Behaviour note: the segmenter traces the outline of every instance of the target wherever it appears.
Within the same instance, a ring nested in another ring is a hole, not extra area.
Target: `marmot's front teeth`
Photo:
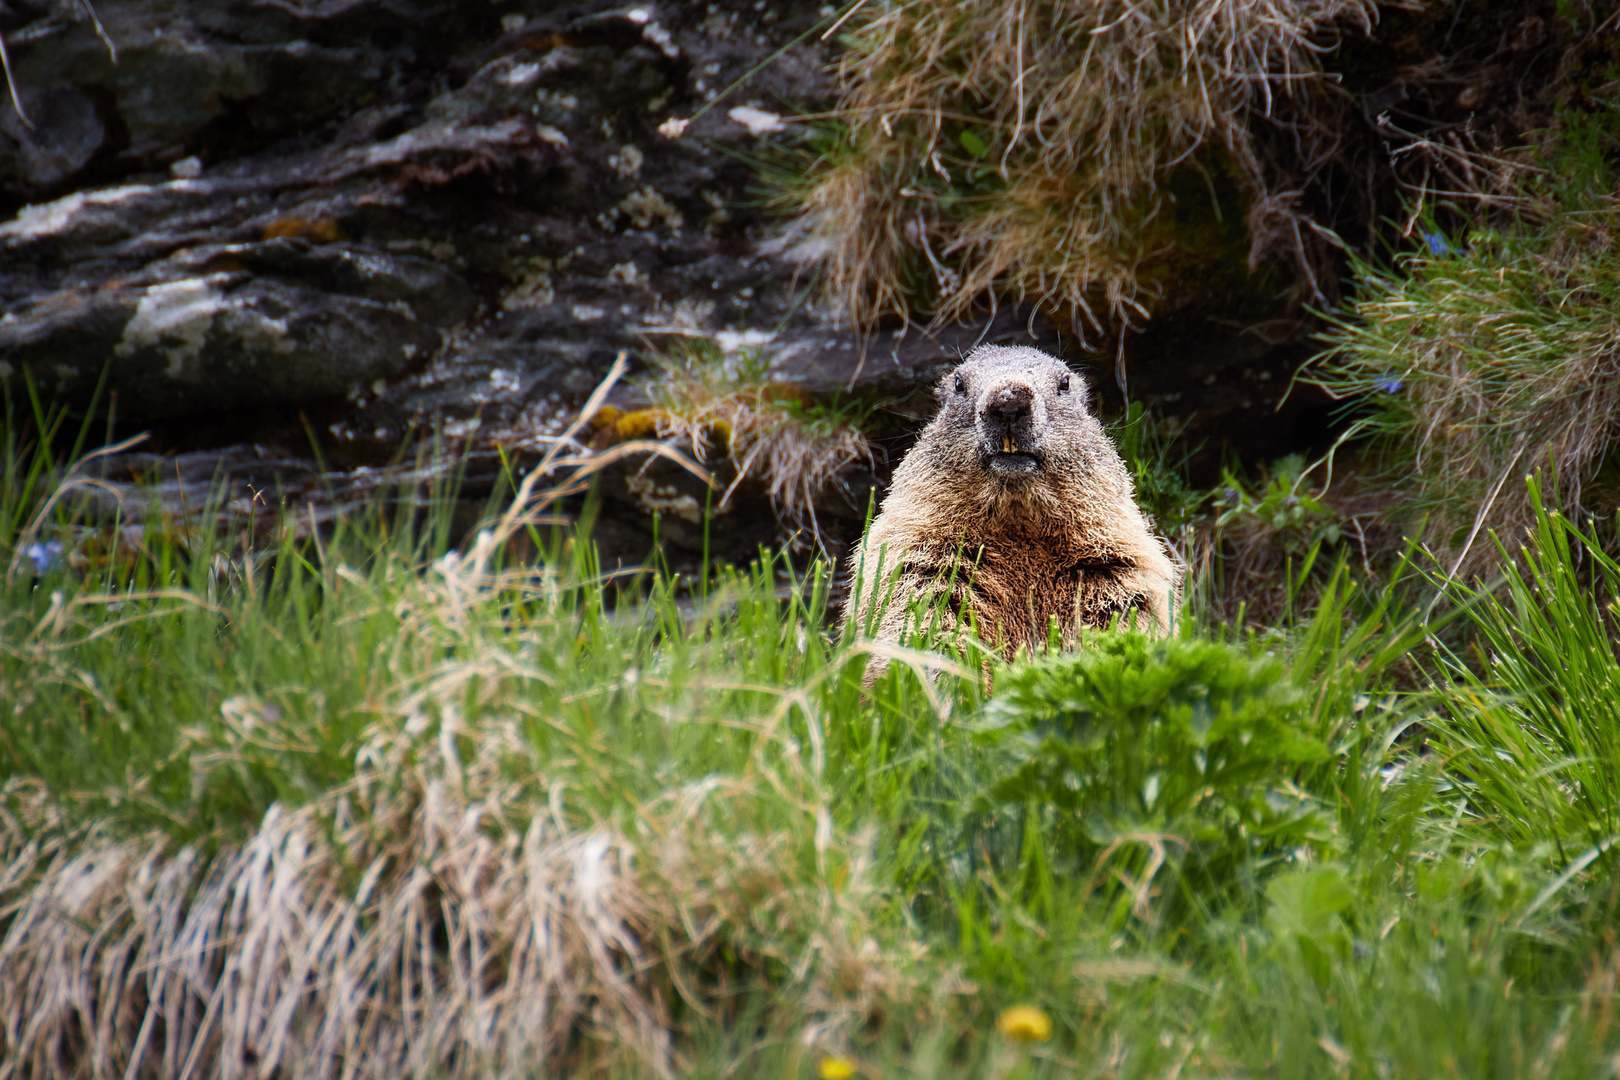
[[[1002,452],[1011,454],[1016,452],[1016,444],[1012,434],[1004,436]]]

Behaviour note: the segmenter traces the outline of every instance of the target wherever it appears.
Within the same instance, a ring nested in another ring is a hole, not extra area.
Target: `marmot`
[[[864,632],[873,594],[886,592],[898,563],[898,583],[873,632],[878,639],[897,640],[906,628],[909,602],[949,593],[948,607],[960,619],[970,605],[982,639],[998,645],[1009,660],[1020,647],[1041,648],[1048,640],[1049,620],[1055,615],[1066,645],[1074,644],[1079,626],[1107,626],[1114,617],[1167,632],[1180,574],[1136,503],[1128,470],[1088,405],[1085,382],[1060,361],[1034,348],[984,346],[975,350],[937,385],[940,410],[895,472],[892,486],[855,557],[845,614]]]

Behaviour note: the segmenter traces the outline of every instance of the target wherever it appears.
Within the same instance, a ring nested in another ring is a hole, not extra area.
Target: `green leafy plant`
[[[1208,526],[1194,559],[1200,571],[1190,579],[1198,603],[1222,613],[1221,617],[1260,627],[1291,625],[1297,608],[1324,584],[1334,564],[1333,553],[1344,535],[1340,514],[1325,500],[1325,486],[1316,489],[1309,477],[1316,466],[1307,467],[1302,456],[1290,455],[1261,468],[1253,479],[1245,479],[1230,465],[1224,471],[1223,484],[1210,493]]]
[[[1266,889],[1268,908],[1266,919],[1268,928],[1280,944],[1297,948],[1306,971],[1319,987],[1326,987],[1331,976],[1333,958],[1348,960],[1353,946],[1341,916],[1354,902],[1355,896],[1337,867],[1316,867],[1274,878]]]
[[[1330,749],[1298,724],[1304,697],[1281,662],[1236,646],[1191,638],[1114,633],[1092,636],[1076,654],[1042,660],[1007,672],[990,704],[980,738],[1005,750],[1011,770],[987,792],[991,805],[1047,807],[1052,829],[1081,865],[1123,850],[1131,853],[1132,904],[1143,914],[1146,884],[1166,862],[1180,866],[1185,890],[1229,888],[1235,875],[1298,848],[1324,844],[1327,835],[1314,799],[1293,782],[1297,768],[1328,759]],[[1207,893],[1182,899],[1198,906],[1211,902]]]

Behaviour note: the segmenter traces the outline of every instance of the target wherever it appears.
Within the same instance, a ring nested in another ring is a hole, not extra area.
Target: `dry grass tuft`
[[[1220,149],[1251,197],[1251,262],[1286,253],[1309,275],[1313,260],[1291,191],[1279,190],[1250,133],[1252,118],[1318,76],[1322,39],[1338,23],[1370,28],[1377,12],[1372,0],[1112,0],[1102,2],[999,0],[921,0],[865,9],[837,69],[844,88],[839,117],[847,127],[813,170],[813,181],[789,195],[799,215],[800,254],[823,265],[829,290],[862,322],[889,311],[926,311],[942,321],[963,315],[988,292],[1005,290],[1072,313],[1076,327],[1101,330],[1105,316],[1129,318],[1144,311],[1138,268],[1151,253],[1146,235],[1159,208],[1155,190],[1167,171],[1207,146]]]
[[[658,433],[687,445],[698,462],[705,462],[717,444],[732,461],[736,474],[721,494],[720,507],[724,507],[745,478],[761,481],[779,517],[821,539],[814,505],[827,489],[842,486],[846,469],[855,464],[875,465],[869,440],[857,425],[868,410],[828,408],[811,401],[798,388],[769,381],[767,372],[748,354],[724,356],[710,343],[680,346],[655,358],[659,376],[647,389],[661,408],[656,414]]]
[[[7,1061],[37,1076],[420,1075],[465,1060],[513,1063],[550,1060],[562,1051],[572,1026],[587,1017],[614,1031],[647,1062],[668,1073],[667,1030],[648,986],[640,939],[651,904],[623,874],[630,857],[621,837],[556,830],[537,819],[523,835],[493,840],[482,829],[483,816],[434,782],[402,813],[404,830],[379,846],[373,821],[343,820],[338,808],[273,809],[247,844],[209,859],[190,846],[171,853],[161,841],[88,842],[61,849],[14,901],[16,912],[0,950],[0,1005]],[[14,828],[7,834],[8,864],[25,841]]]
[[[294,810],[274,807],[247,843],[209,855],[190,845],[173,851],[163,839],[41,838],[39,821],[0,820],[9,926],[0,950],[0,1048],[11,1071],[37,1076],[343,1076],[388,1078],[506,1073],[541,1066],[554,1070],[585,1053],[574,1043],[585,1034],[595,1064],[620,1063],[670,1077],[679,1067],[671,1046],[673,998],[693,985],[681,968],[756,919],[849,925],[819,910],[842,899],[814,896],[778,852],[789,840],[765,836],[721,845],[715,832],[690,827],[703,800],[728,797],[698,788],[674,792],[662,816],[667,835],[651,849],[606,826],[578,827],[542,813],[521,826],[508,816],[523,807],[501,792],[465,787],[404,734],[385,739],[384,758],[424,760],[399,786],[377,771],[358,781],[362,792]],[[822,1006],[839,1013],[882,987],[875,945],[853,984],[829,942],[811,941],[809,950],[831,954]]]

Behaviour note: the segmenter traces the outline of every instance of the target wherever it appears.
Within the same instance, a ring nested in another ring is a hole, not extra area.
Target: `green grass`
[[[848,1057],[868,1076],[1595,1076],[1612,1074],[1616,881],[1605,844],[1615,833],[1611,609],[1576,583],[1575,553],[1612,589],[1620,571],[1594,543],[1543,511],[1533,552],[1499,594],[1457,595],[1482,656],[1430,652],[1420,574],[1396,575],[1374,592],[1331,570],[1313,607],[1258,635],[1190,617],[1173,640],[1099,634],[1082,651],[1006,663],[950,637],[888,652],[887,672],[863,690],[872,646],[839,632],[829,614],[829,568],[765,555],[752,567],[718,570],[702,589],[657,573],[607,576],[536,493],[453,553],[442,500],[398,498],[359,510],[318,538],[287,527],[258,557],[154,519],[128,546],[109,550],[67,496],[39,518],[45,487],[7,487],[3,554],[55,537],[65,552],[40,576],[22,559],[0,593],[0,848],[0,1057],[27,1075],[180,1074],[194,1044],[199,1066],[321,1071],[341,1060],[362,1075],[813,1075],[826,1055]],[[995,1033],[997,1013],[1023,1003],[1052,1018],[1052,1039],[1025,1047]],[[17,435],[6,467],[27,472],[30,449]]]
[[[1451,761],[1477,812],[1516,844],[1557,844],[1561,858],[1585,865],[1620,839],[1620,668],[1614,648],[1620,565],[1598,542],[1543,506],[1539,484],[1529,485],[1538,527],[1533,548],[1522,550],[1521,562],[1504,561],[1506,583],[1498,591],[1464,590],[1480,632],[1471,657],[1452,654],[1447,662],[1457,690],[1436,733],[1436,748]]]

